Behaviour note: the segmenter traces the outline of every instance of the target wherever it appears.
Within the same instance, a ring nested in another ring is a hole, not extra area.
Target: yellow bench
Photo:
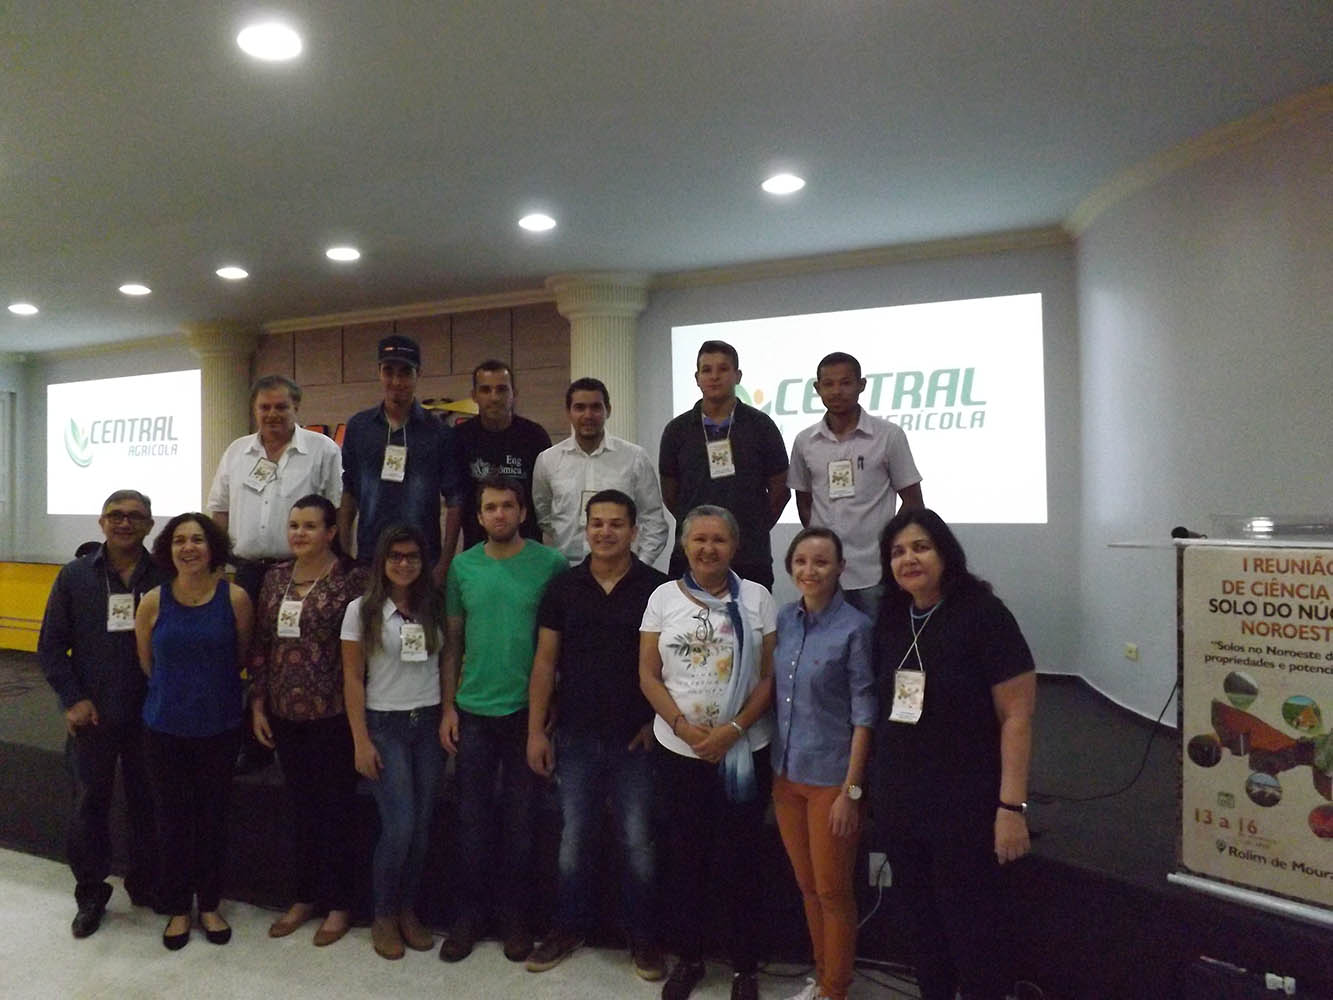
[[[60,567],[52,564],[0,562],[0,648],[35,652],[47,599]]]

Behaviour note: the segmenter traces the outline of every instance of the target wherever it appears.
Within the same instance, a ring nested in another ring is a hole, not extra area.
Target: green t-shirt
[[[464,618],[464,646],[461,677],[455,699],[459,708],[475,714],[494,717],[512,714],[527,706],[529,679],[535,650],[538,608],[548,581],[568,568],[567,561],[559,551],[528,539],[519,553],[507,559],[496,559],[486,554],[484,543],[465,550],[452,561],[446,581],[446,615]]]

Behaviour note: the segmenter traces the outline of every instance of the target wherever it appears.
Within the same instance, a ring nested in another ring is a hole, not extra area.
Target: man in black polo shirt
[[[131,838],[125,887],[133,905],[153,905],[154,890],[153,868],[156,856],[151,797],[143,760],[141,711],[146,692],[146,679],[138,663],[133,622],[141,595],[167,579],[142,544],[153,523],[149,498],[135,490],[120,490],[107,497],[99,523],[106,542],[61,569],[48,599],[38,643],[38,658],[47,680],[59,697],[68,731],[67,754],[76,782],[75,806],[67,834],[67,856],[76,881],[77,913],[70,928],[77,939],[96,932],[113,889],[107,882],[112,858],[109,817],[117,764],[121,764]]]
[[[695,378],[702,394],[699,403],[670,422],[663,431],[659,451],[659,466],[664,503],[677,519],[677,541],[685,514],[698,505],[709,504],[726,507],[740,524],[740,546],[732,565],[738,575],[771,589],[774,581],[770,532],[791,496],[786,481],[789,457],[779,429],[766,414],[737,400],[735,389],[741,378],[736,349],[723,341],[705,341],[698,351]],[[672,554],[669,571],[673,578],[682,576],[687,564],[678,543]]]
[[[589,555],[577,566],[550,582],[538,613],[539,632],[529,689],[528,762],[539,775],[558,777],[563,820],[556,925],[531,955],[526,968],[537,973],[553,967],[582,943],[584,934],[595,926],[596,847],[609,793],[624,869],[622,892],[635,972],[646,980],[661,979],[665,968],[657,943],[654,899],[655,851],[653,842],[652,709],[640,691],[638,680],[639,628],[648,598],[667,577],[632,554],[637,512],[633,499],[619,490],[604,490],[591,497],[586,506]],[[547,723],[555,715],[554,742],[547,734]]]

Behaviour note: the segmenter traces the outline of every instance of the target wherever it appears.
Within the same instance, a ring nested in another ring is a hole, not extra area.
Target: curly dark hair
[[[231,543],[227,532],[220,528],[208,515],[201,512],[185,512],[177,515],[170,520],[156,537],[152,547],[152,555],[156,563],[166,572],[174,576],[176,571],[172,556],[172,540],[174,533],[180,525],[188,521],[194,521],[199,524],[209,549],[209,570],[215,571],[225,566],[231,560]]]
[[[967,567],[967,559],[961,544],[950,528],[933,510],[926,508],[912,508],[899,511],[885,526],[880,539],[880,554],[884,587],[883,606],[890,608],[904,607],[912,601],[911,595],[899,587],[894,579],[891,566],[891,553],[893,541],[900,532],[910,525],[918,525],[931,538],[942,564],[941,594],[945,597],[955,594],[991,590],[991,585],[970,572]]]

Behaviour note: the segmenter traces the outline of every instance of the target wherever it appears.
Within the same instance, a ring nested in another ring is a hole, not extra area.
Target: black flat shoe
[[[216,945],[225,945],[231,940],[232,934],[232,929],[229,925],[213,931],[204,926],[203,928],[206,940],[210,943]]]
[[[177,951],[183,948],[188,944],[190,937],[190,931],[188,925],[186,930],[177,934],[171,934],[164,930],[162,937],[163,944],[168,950]],[[170,926],[170,919],[167,924]]]

